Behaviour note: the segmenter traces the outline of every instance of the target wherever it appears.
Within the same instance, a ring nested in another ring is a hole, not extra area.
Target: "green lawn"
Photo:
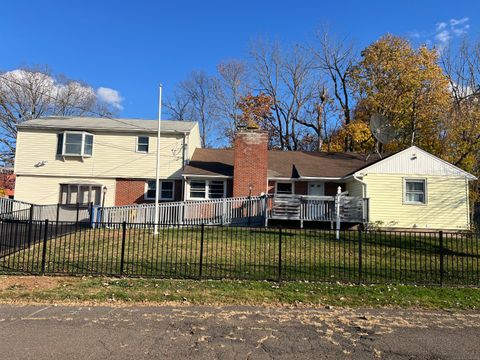
[[[215,227],[205,227],[203,239],[203,255],[201,259],[201,228],[162,228],[159,236],[154,236],[150,228],[128,228],[125,234],[123,274],[133,276],[177,278],[200,278],[200,264],[203,278],[219,279],[224,278],[243,279],[280,280],[335,281],[377,283],[403,283],[440,284],[440,251],[438,234],[420,234],[372,232],[362,234],[362,268],[360,277],[359,233],[355,231],[341,231],[340,240],[335,240],[335,232],[315,230],[292,230],[282,229],[281,258],[280,263],[280,229]],[[122,228],[102,229],[84,229],[48,240],[45,255],[45,274],[88,274],[121,275]],[[444,235],[444,284],[480,285],[480,262],[479,239],[470,236]],[[5,272],[28,273],[42,273],[43,242],[0,259],[0,270]]]
[[[343,307],[387,307],[462,310],[480,310],[480,290],[470,288],[447,288],[398,285],[363,285],[308,283],[304,282],[285,282],[281,284],[263,281],[207,280],[203,281],[189,280],[167,280],[93,277],[4,276],[0,281],[0,303],[34,302],[52,304],[113,304],[124,305],[153,304],[183,304],[187,303],[203,305],[264,305],[268,306],[289,305],[322,307],[326,306]]]

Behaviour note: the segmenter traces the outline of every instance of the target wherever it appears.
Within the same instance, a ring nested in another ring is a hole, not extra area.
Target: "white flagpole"
[[[156,185],[155,190],[156,188],[155,195],[155,215],[154,234],[156,235],[158,234],[159,212],[159,197],[161,189],[160,188],[159,174],[160,166],[160,148],[161,126],[161,122],[162,100],[162,86],[160,83],[159,88],[158,113],[158,125],[157,136],[156,159]]]

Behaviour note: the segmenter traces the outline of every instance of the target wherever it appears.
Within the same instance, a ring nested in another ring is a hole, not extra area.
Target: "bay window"
[[[205,199],[207,194],[206,189],[206,183],[208,183],[204,180],[194,180],[190,181],[190,195],[189,193],[190,198],[199,199]]]
[[[223,180],[190,180],[188,184],[189,184],[189,190],[188,197],[191,199],[209,199],[224,198],[226,195],[226,182]]]
[[[95,205],[101,205],[102,186],[94,184],[60,184],[60,198],[59,200],[60,204],[68,205],[72,205],[78,203],[83,205],[88,204],[92,202]]]
[[[57,155],[68,156],[91,157],[93,154],[93,135],[85,132],[74,132],[66,131],[61,133],[57,134]]]

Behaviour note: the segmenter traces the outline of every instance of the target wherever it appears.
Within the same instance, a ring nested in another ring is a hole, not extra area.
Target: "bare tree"
[[[272,114],[267,124],[272,135],[276,136],[276,146],[281,149],[288,150],[297,150],[302,148],[302,139],[310,134],[305,127],[305,118],[308,107],[316,98],[319,80],[315,77],[313,57],[310,52],[299,46],[295,46],[284,55],[278,44],[270,44],[258,43],[250,50],[254,63],[255,76],[258,89],[273,99]]]
[[[319,152],[324,150],[324,145],[326,145],[326,151],[330,151],[330,138],[336,127],[337,113],[334,101],[329,94],[325,85],[320,84],[313,98],[309,103],[307,107],[303,118],[297,118],[296,121],[313,132],[313,136],[307,137],[304,140],[309,140],[310,146],[304,145],[302,147],[311,151],[315,151]]]
[[[447,49],[442,51],[440,61],[449,81],[450,90],[452,95],[452,110],[450,115],[445,117],[444,131],[443,136],[448,141],[443,142],[449,154],[455,154],[455,156],[451,161],[456,165],[460,165],[469,158],[476,157],[476,167],[469,170],[474,171],[479,171],[478,164],[480,160],[480,41],[470,43],[465,39],[457,50]],[[453,143],[449,146],[449,142]]]
[[[192,120],[193,116],[192,111],[192,104],[189,95],[182,91],[176,90],[172,97],[166,99],[163,103],[163,105],[166,109],[167,115],[173,120],[185,121]]]
[[[172,99],[167,103],[167,107],[170,113],[182,120],[188,115],[189,120],[196,121],[200,124],[200,135],[203,148],[210,145],[216,130],[212,125],[217,118],[217,112],[215,92],[215,83],[212,77],[202,71],[193,71],[187,78],[179,84]]]
[[[480,171],[480,40],[469,42],[466,38],[457,49],[445,49],[441,53],[441,64],[448,78],[452,97],[452,112],[446,116],[442,136],[443,152],[442,156],[456,165],[466,170],[478,175]],[[472,185],[470,193],[470,200],[472,201],[471,212],[472,219],[479,224],[480,183],[477,179]]]
[[[218,114],[223,121],[224,125],[224,132],[227,137],[231,138],[237,128],[241,112],[239,105],[241,99],[249,93],[250,87],[248,80],[246,63],[239,61],[233,60],[228,62],[224,62],[217,65],[218,76],[215,81],[215,89],[216,103]]]
[[[26,120],[53,115],[60,116],[87,115],[98,116],[111,115],[113,111],[108,105],[99,101],[93,88],[80,82],[71,80],[63,76],[55,76],[45,67],[43,68],[28,68],[0,73],[0,131],[1,135],[0,142],[0,156],[2,161],[12,163],[15,152],[17,125]]]
[[[323,78],[328,79],[328,87],[330,88],[341,115],[341,121],[347,126],[352,120],[352,114],[351,112],[353,99],[352,78],[357,59],[355,50],[352,44],[348,43],[344,40],[339,41],[332,39],[327,30],[323,30],[317,34],[317,46],[312,49],[315,55],[315,67],[321,71],[326,76]],[[351,145],[346,138],[345,147],[345,151],[351,150]]]

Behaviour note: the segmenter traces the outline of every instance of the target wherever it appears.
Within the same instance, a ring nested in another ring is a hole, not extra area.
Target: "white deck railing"
[[[196,225],[206,224],[245,225],[262,225],[269,219],[311,221],[336,221],[336,198],[339,202],[340,222],[368,223],[368,200],[360,197],[342,196],[338,197],[328,196],[275,195],[266,197],[243,197],[206,200],[192,200],[163,203],[159,204],[159,224],[173,224]],[[136,224],[155,223],[155,204],[143,204],[100,208],[96,207],[92,218],[88,206],[77,207],[68,205],[36,205],[6,198],[0,198],[0,215],[4,218],[19,220],[28,220],[32,214],[32,220],[69,221],[90,221],[108,223],[120,223],[124,222]],[[33,211],[30,215],[30,210],[33,205]]]
[[[197,225],[203,224],[254,225],[262,224],[265,218],[266,208],[265,197],[238,197],[236,198],[228,198],[192,201],[192,200],[164,203],[159,204],[159,224],[174,224]],[[106,223],[119,223],[125,221],[128,223],[155,223],[155,204],[141,204],[139,205],[132,205],[100,208],[98,209],[99,215],[94,217],[98,221]]]
[[[310,221],[328,221],[332,222],[336,220],[336,196],[315,196],[293,195],[275,195],[269,199],[268,212],[269,219],[291,220]],[[340,220],[343,222],[353,222],[364,223],[368,222],[368,200],[360,197],[344,196],[338,197],[340,204]]]

